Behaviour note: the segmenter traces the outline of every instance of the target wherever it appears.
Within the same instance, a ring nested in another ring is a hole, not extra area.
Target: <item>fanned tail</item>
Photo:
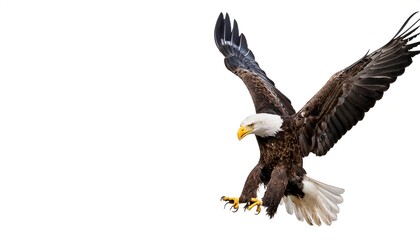
[[[303,186],[304,197],[302,198],[290,195],[282,197],[285,204],[286,209],[289,214],[295,213],[297,219],[301,221],[305,220],[308,224],[313,225],[314,223],[317,225],[321,225],[321,221],[328,225],[337,219],[337,215],[339,211],[338,203],[339,204],[343,202],[341,194],[345,193],[343,189],[326,184],[305,176],[303,181],[304,187]]]

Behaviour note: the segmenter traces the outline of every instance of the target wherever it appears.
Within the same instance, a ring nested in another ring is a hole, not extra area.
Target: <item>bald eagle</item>
[[[365,113],[374,106],[376,101],[381,99],[384,93],[412,62],[412,58],[420,52],[412,49],[420,44],[412,41],[418,34],[419,20],[408,26],[408,22],[417,12],[408,18],[393,38],[385,45],[372,53],[368,53],[348,67],[334,74],[320,90],[296,113],[289,99],[275,87],[274,83],[259,66],[255,59],[253,52],[249,49],[245,36],[239,33],[237,21],[233,20],[233,28],[228,14],[224,17],[222,12],[216,22],[214,36],[216,45],[225,58],[224,61],[226,68],[242,79],[252,97],[256,113],[245,118],[241,123],[237,135],[239,140],[250,134],[255,134],[259,147],[261,158],[249,174],[239,197],[222,196],[222,200],[231,205],[231,209],[237,211],[240,204],[245,204],[245,210],[255,208],[258,214],[263,206],[271,219],[277,211],[279,204],[283,202],[289,214],[295,214],[300,221],[305,220],[309,225],[325,223],[329,225],[336,220],[339,209],[338,205],[343,201],[342,194],[345,190],[315,180],[307,176],[303,166],[303,158],[312,153],[318,156],[325,155],[344,134],[364,118]],[[266,188],[261,201],[257,197],[257,190],[262,183]]]

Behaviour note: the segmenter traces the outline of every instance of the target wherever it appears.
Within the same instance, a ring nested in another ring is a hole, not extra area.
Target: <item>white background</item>
[[[246,177],[258,160],[259,154],[255,138],[251,136],[239,142],[236,137],[236,131],[242,119],[255,111],[251,99],[243,83],[223,66],[223,58],[215,46],[213,38],[214,24],[220,12],[227,12],[236,19],[259,63],[280,90],[290,98],[297,110],[318,91],[333,73],[353,63],[369,50],[373,51],[390,40],[410,14],[420,9],[419,1],[296,1],[292,3],[245,1],[77,1],[22,1],[2,0],[0,4],[0,239],[183,239],[276,238],[310,239],[399,238],[417,236],[419,208],[418,181],[418,94],[420,74],[420,57],[415,58],[413,63],[358,125],[345,135],[326,156],[319,158],[312,155],[305,159],[305,167],[310,177],[346,189],[338,218],[331,226],[311,227],[291,216],[281,206],[274,219],[240,210],[234,215],[218,200],[222,195],[237,196],[241,191]]]

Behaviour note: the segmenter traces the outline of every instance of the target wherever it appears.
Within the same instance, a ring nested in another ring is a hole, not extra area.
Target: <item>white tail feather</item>
[[[337,219],[337,215],[339,211],[338,205],[344,201],[340,194],[344,193],[344,189],[325,184],[305,176],[303,180],[303,191],[305,195],[303,198],[290,195],[288,196],[284,196],[282,200],[285,204],[286,210],[291,216],[294,212],[297,218],[297,219],[301,221],[305,220],[308,224],[313,225],[313,223],[321,226],[321,221],[328,225]]]

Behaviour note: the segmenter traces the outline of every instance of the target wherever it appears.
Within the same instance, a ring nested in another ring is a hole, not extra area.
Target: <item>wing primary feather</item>
[[[414,57],[416,55],[420,53],[420,50],[415,50],[417,51],[410,51],[410,57]]]
[[[419,26],[418,26],[416,27],[410,31],[409,32],[407,32],[409,29],[408,28],[407,31],[406,31],[407,33],[404,33],[404,34],[400,36],[403,40],[404,39],[409,36],[419,28]],[[407,39],[408,41],[411,40],[417,36],[419,34],[416,34]],[[419,22],[420,19],[419,19],[413,24],[417,24],[415,23]],[[414,26],[414,25],[410,27],[410,28]]]
[[[408,44],[406,45],[408,49],[411,49],[417,47],[419,44],[420,46],[420,41],[410,44]],[[419,34],[414,35],[416,36]]]
[[[223,13],[220,13],[219,17],[218,18],[215,26],[214,37],[216,45],[221,52],[221,44],[220,42],[222,38],[222,36],[220,36],[220,34],[222,31],[219,30],[223,27]]]
[[[231,31],[230,33],[231,30],[230,19],[228,14],[227,13],[225,18],[224,25],[224,37],[223,39],[225,43],[228,42],[230,42],[231,38],[230,39],[231,35]]]
[[[231,40],[233,43],[237,43],[240,42],[239,31],[238,25],[236,21],[237,20],[234,20],[232,32]],[[240,46],[239,47],[240,49]]]
[[[393,39],[397,38],[400,34],[400,33],[405,27],[410,20],[414,15],[418,13],[418,11],[415,12],[409,16],[409,17],[404,23],[397,33],[396,34],[392,39]],[[406,32],[414,25],[416,24],[413,24],[410,28],[403,32],[401,35],[404,35],[405,33]]]
[[[248,49],[246,38],[242,33],[240,36],[240,40],[239,47],[244,49]]]

